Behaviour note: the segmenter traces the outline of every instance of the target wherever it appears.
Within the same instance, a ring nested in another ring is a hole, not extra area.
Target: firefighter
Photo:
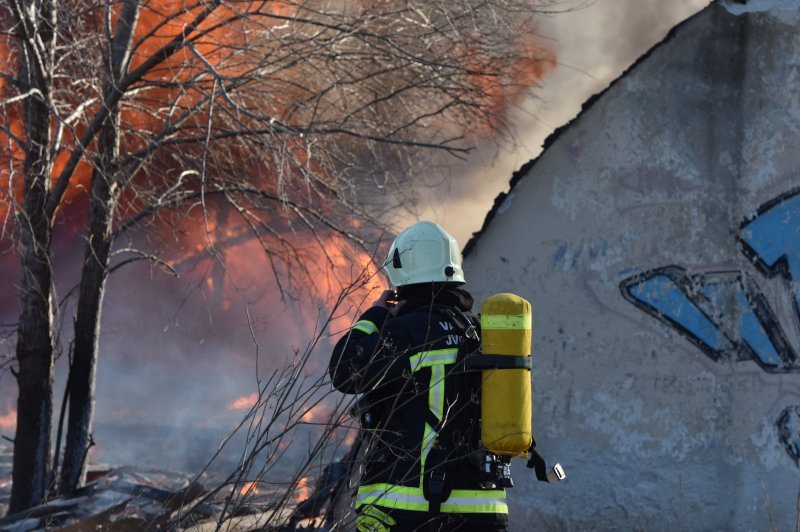
[[[474,447],[480,406],[459,381],[464,375],[454,370],[460,346],[466,341],[463,320],[453,319],[456,315],[474,321],[473,298],[463,287],[465,282],[458,243],[442,227],[430,222],[418,222],[399,234],[391,246],[385,266],[390,282],[397,289],[384,291],[373,305],[336,344],[328,367],[333,384],[341,392],[361,395],[362,434],[365,439],[365,458],[355,502],[357,531],[455,530],[507,530],[506,491],[481,475],[480,458],[475,459]]]

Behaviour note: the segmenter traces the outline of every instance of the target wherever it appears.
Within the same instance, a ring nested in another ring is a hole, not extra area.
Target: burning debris
[[[293,491],[295,495],[286,503],[287,486],[256,481],[210,490],[196,479],[186,474],[153,469],[132,467],[106,468],[94,466],[87,477],[91,480],[85,486],[69,496],[52,500],[23,512],[0,519],[0,530],[12,530],[16,532],[54,528],[65,531],[108,530],[174,530],[213,531],[221,527],[226,530],[246,530],[259,529],[292,530],[322,523],[321,516],[331,494],[331,475],[322,478],[323,489],[321,493],[311,495],[310,479],[304,476]],[[0,512],[6,507],[10,491],[11,449],[0,447]]]
[[[12,515],[0,520],[0,528],[20,531],[56,527],[66,530],[85,530],[111,528],[132,529],[150,526],[158,527],[168,522],[174,514],[194,501],[206,491],[198,483],[192,483],[183,475],[131,468],[120,468],[95,473],[100,476],[68,497],[52,500],[21,513]],[[205,512],[209,516],[213,514],[211,507],[201,507],[194,511]]]

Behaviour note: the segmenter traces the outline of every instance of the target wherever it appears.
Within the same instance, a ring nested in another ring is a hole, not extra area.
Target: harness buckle
[[[446,473],[443,471],[431,471],[429,475],[428,491],[429,511],[432,513],[439,513],[441,509],[442,496],[445,489],[446,477]]]
[[[429,491],[432,496],[440,496],[443,492],[445,487],[446,473],[442,471],[432,471],[429,476]]]

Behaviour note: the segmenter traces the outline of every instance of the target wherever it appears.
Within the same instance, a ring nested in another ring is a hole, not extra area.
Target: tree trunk
[[[50,119],[49,100],[51,83],[52,53],[54,49],[55,6],[50,2],[31,2],[31,6],[15,4],[13,11],[19,23],[18,31],[26,38],[21,39],[20,88],[23,93],[33,92],[24,102],[25,133],[24,194],[22,212],[17,214],[16,225],[20,234],[20,249],[23,277],[21,285],[21,309],[17,333],[16,355],[18,366],[17,380],[19,392],[9,513],[15,513],[39,504],[44,500],[51,482],[52,457],[51,438],[54,368],[53,318],[50,253],[52,226],[46,208],[50,184]]]
[[[72,361],[68,377],[69,397],[69,413],[60,488],[62,493],[69,493],[84,484],[85,480],[88,452],[92,443],[91,430],[95,401],[95,380],[102,307],[111,243],[111,224],[116,200],[111,192],[110,177],[98,169],[94,172],[92,186],[92,200],[85,257],[82,271],[77,311]]]
[[[17,377],[19,393],[17,405],[17,427],[14,441],[13,480],[9,509],[9,513],[16,513],[41,503],[44,499],[51,481],[51,426],[53,402],[54,359],[51,296],[51,275],[49,258],[50,238],[50,225],[43,212],[43,204],[39,203],[39,216],[31,217],[21,223],[23,276],[21,304],[22,308],[17,335],[16,355],[19,367]],[[29,193],[24,204],[39,202],[28,197],[42,194]],[[40,180],[47,180],[49,176],[40,176]]]
[[[72,362],[68,376],[69,399],[69,414],[60,486],[61,493],[72,492],[85,483],[89,449],[93,443],[91,433],[95,402],[95,387],[102,308],[112,242],[112,225],[119,192],[116,173],[119,153],[119,130],[120,108],[118,104],[108,104],[109,114],[98,139],[98,156],[92,178],[88,234],[82,271],[76,319]],[[138,1],[125,0],[105,62],[106,81],[104,92],[104,102],[117,101],[119,82],[128,60],[130,44],[138,15]]]

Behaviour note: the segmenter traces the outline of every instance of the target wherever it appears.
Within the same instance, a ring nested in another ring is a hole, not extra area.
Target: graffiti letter
[[[624,281],[621,285],[623,296],[637,306],[680,331],[713,360],[720,360],[728,351],[732,354],[736,351],[758,363],[766,372],[788,372],[800,369],[796,354],[786,339],[781,327],[755,283],[748,276],[745,283],[740,272],[719,272],[690,276],[680,267],[671,266],[646,272]]]
[[[800,466],[800,406],[788,407],[781,413],[776,423],[779,433],[779,440],[785,447],[787,452],[792,458],[796,464]]]
[[[718,316],[717,324],[724,323],[729,334],[739,346],[741,350],[767,371],[782,372],[797,369],[796,354],[787,340],[782,328],[756,283],[748,275],[737,272],[718,272],[691,277],[692,284],[698,286]]]
[[[688,279],[683,269],[675,266],[657,269],[623,281],[621,288],[624,297],[639,307],[676,328],[714,360],[718,360],[723,352],[732,350],[735,346],[717,326],[707,314],[694,303],[689,295],[690,289]]]
[[[795,282],[800,282],[800,189],[795,189],[779,196],[760,207],[755,218],[744,223],[741,228],[740,238],[743,245],[743,251],[754,260],[759,268],[769,276],[780,274]],[[795,299],[795,309],[798,319],[800,319],[800,291],[793,287]]]

